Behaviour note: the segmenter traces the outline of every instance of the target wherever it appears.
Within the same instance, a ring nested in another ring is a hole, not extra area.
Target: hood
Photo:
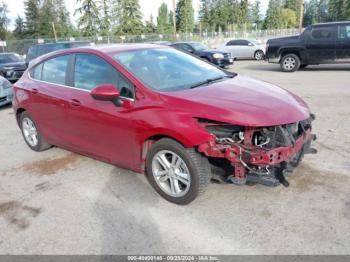
[[[227,54],[227,52],[225,52],[213,49],[210,49],[206,50],[196,51],[196,53],[211,54],[219,53],[220,54]]]
[[[296,35],[294,36],[285,37],[270,39],[266,42],[269,43],[277,43],[281,42],[286,43],[296,43],[300,41],[300,35]]]
[[[227,80],[209,85],[187,90],[161,94],[167,104],[180,110],[188,112],[194,117],[203,118],[216,121],[246,126],[263,127],[294,123],[308,118],[310,114],[308,107],[303,100],[289,92],[274,85],[238,75],[232,79]]]
[[[0,68],[3,69],[7,67],[11,68],[12,67],[14,68],[12,69],[19,70],[24,70],[26,69],[26,65],[25,62],[13,62],[11,63],[6,63],[0,64]]]

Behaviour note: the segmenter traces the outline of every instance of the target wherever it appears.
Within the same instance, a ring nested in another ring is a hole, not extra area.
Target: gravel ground
[[[0,254],[9,254],[170,254],[350,254],[350,65],[311,67],[295,73],[281,73],[278,66],[254,61],[238,61],[231,69],[236,72],[273,83],[294,92],[306,100],[317,117],[313,128],[319,139],[313,146],[319,150],[318,155],[307,155],[302,164],[290,179],[291,186],[287,189],[283,187],[271,188],[260,186],[239,186],[211,184],[204,196],[187,206],[179,206],[166,202],[154,192],[142,174],[138,174],[57,148],[40,153],[33,152],[25,145],[10,107],[0,108]]]

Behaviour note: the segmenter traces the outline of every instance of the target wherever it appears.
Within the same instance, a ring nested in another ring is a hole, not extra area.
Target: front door
[[[336,61],[342,63],[350,63],[350,23],[348,24],[340,25],[338,31],[338,38],[336,44]]]
[[[134,86],[113,67],[107,62],[98,56],[90,54],[76,54],[72,75],[72,87],[70,95],[70,104],[68,112],[68,116],[67,127],[72,138],[72,142],[71,146],[77,151],[121,166],[129,167],[134,165],[133,161],[136,145],[136,141],[133,122]],[[117,106],[109,101],[104,101],[96,100],[90,95],[90,91],[100,84],[112,84],[118,89],[121,95],[121,99],[126,101],[127,106]]]
[[[31,81],[28,87],[33,98],[29,112],[33,114],[34,120],[38,119],[37,123],[40,130],[49,143],[60,146],[67,146],[67,140],[69,140],[69,134],[65,132],[65,129],[70,88],[66,86],[66,73],[68,69],[69,59],[72,57],[68,55],[62,55],[48,60],[36,66],[30,74],[34,81]]]

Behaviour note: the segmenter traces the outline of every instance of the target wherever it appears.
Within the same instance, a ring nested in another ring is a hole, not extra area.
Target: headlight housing
[[[223,59],[224,57],[224,55],[219,53],[215,53],[214,55],[213,53],[213,57],[216,59]]]
[[[4,90],[7,89],[11,88],[12,86],[12,85],[9,81],[5,81],[2,85],[2,86]]]

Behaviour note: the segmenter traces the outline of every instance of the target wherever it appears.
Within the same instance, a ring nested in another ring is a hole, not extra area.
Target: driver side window
[[[74,77],[73,85],[77,88],[90,91],[96,87],[103,84],[112,84],[118,88],[121,96],[124,97],[134,99],[134,87],[132,83],[123,76],[111,65],[103,59],[95,55],[85,54],[76,54],[74,70],[73,79]]]

